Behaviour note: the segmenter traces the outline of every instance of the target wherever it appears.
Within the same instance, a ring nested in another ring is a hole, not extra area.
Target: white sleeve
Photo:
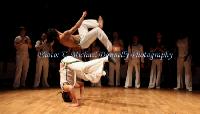
[[[21,37],[19,36],[17,36],[14,41],[15,43],[19,43],[21,41]]]
[[[35,48],[39,47],[41,42],[38,40],[35,45]]]
[[[29,40],[30,40],[30,37],[28,36],[25,37]]]

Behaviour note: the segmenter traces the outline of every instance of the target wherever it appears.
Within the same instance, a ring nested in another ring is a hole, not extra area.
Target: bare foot
[[[103,27],[103,20],[102,16],[99,16],[98,20],[99,26],[102,30]]]

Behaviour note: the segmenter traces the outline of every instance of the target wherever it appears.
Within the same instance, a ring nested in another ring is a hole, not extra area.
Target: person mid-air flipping
[[[102,31],[103,25],[103,20],[101,16],[99,16],[98,21],[93,19],[90,19],[84,20],[85,16],[86,18],[87,13],[88,12],[84,11],[81,17],[75,25],[70,29],[63,32],[63,33],[59,31],[56,29],[49,29],[48,32],[48,36],[51,37],[56,37],[61,44],[69,48],[76,48],[78,47],[82,49],[86,49],[87,48],[98,38],[103,45],[105,46],[108,51],[108,52],[112,52],[112,44],[103,30]],[[73,34],[77,31],[77,29],[79,34],[75,35]],[[91,29],[90,31],[87,29]]]

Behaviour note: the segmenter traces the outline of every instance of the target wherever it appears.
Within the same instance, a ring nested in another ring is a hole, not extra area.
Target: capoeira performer
[[[177,62],[177,87],[173,89],[178,90],[182,88],[183,88],[183,74],[185,75],[185,82],[186,88],[188,91],[192,91],[192,75],[191,66],[192,56],[190,50],[189,41],[187,36],[184,36],[177,40],[178,55]],[[183,73],[183,70],[185,67],[185,71]]]
[[[16,49],[16,68],[15,77],[13,85],[13,88],[16,89],[20,87],[20,85],[23,87],[27,86],[26,85],[26,79],[29,67],[29,60],[30,62],[29,56],[29,52],[28,50],[32,48],[32,46],[31,39],[26,35],[26,31],[27,32],[25,27],[20,27],[19,30],[19,36],[16,37],[14,41],[14,45]]]
[[[152,60],[151,69],[150,75],[150,79],[148,88],[152,89],[153,88],[156,86],[157,89],[160,89],[160,83],[162,71],[163,60],[159,57],[156,57],[156,58]],[[160,53],[160,54],[164,52],[164,46],[162,42],[163,42],[162,39],[162,34],[159,32],[156,33],[157,41],[156,46],[150,50],[152,51],[150,52],[156,53]]]
[[[116,84],[116,86],[120,86],[120,81],[121,77],[120,74],[121,58],[119,57],[115,57],[116,63],[117,64],[109,63],[109,84],[110,86],[114,86],[115,82]],[[113,32],[113,53],[117,55],[121,55],[120,54],[123,50],[123,43],[121,39],[120,40],[118,32]],[[114,79],[115,75],[116,77],[114,81]],[[115,73],[116,71],[116,75]]]
[[[38,87],[40,83],[41,73],[43,74],[42,83],[43,87],[49,87],[48,81],[47,78],[48,80],[49,64],[49,57],[47,56],[49,53],[53,51],[52,47],[54,43],[55,42],[48,42],[48,41],[46,33],[43,33],[41,37],[41,40],[38,40],[35,45],[36,50],[37,52],[36,67],[35,79],[34,84],[34,88],[37,88]]]
[[[77,23],[71,29],[67,30],[62,33],[59,31],[55,29],[49,29],[48,32],[48,37],[51,37],[48,39],[52,39],[56,37],[62,45],[63,45],[70,48],[74,48],[79,47],[77,48],[85,49],[87,48],[98,38],[107,49],[109,53],[110,52],[112,51],[112,45],[107,36],[102,29],[103,27],[103,20],[101,16],[100,15],[98,21],[96,20],[91,19],[85,20],[83,19],[86,17],[87,13],[88,12],[84,11],[81,17]],[[73,33],[77,31],[78,29],[79,34],[77,35],[73,35]],[[88,31],[89,28],[92,28],[92,30]]]
[[[136,76],[135,81],[135,86],[136,88],[140,88],[140,67],[142,67],[143,69],[144,65],[144,57],[142,56],[137,56],[143,54],[143,44],[142,46],[139,42],[139,37],[135,35],[135,36],[132,37],[132,43],[133,44],[129,45],[128,50],[129,54],[127,56],[125,60],[126,61],[128,62],[128,66],[126,79],[125,84],[125,88],[131,87],[132,85],[132,79],[133,75],[132,77],[133,68],[135,68],[135,72]]]
[[[86,81],[90,81],[93,83],[98,83],[101,77],[106,75],[106,73],[103,69],[104,67],[104,63],[109,61],[113,63],[112,59],[108,56],[101,58],[85,62],[82,61],[71,56],[68,56],[61,60],[60,67],[60,85],[63,93],[67,94],[74,103],[73,102],[72,106],[79,106],[80,104],[75,93],[74,87],[75,88],[80,88],[80,97],[82,97],[83,93],[84,84],[75,80],[78,78],[82,79]]]

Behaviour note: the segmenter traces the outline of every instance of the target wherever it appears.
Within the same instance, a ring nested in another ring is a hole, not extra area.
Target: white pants
[[[162,70],[162,63],[163,61],[159,59],[155,59],[153,60],[152,61],[151,67],[150,78],[149,87],[152,88],[154,88],[155,86],[156,84],[156,88],[157,87],[160,87],[160,81]]]
[[[113,86],[114,84],[114,74],[116,71],[116,78],[115,83],[116,81],[116,86],[119,86],[120,84],[120,58],[116,58],[116,64],[114,65],[113,63],[109,62],[109,85]]]
[[[38,87],[39,85],[42,71],[43,71],[43,75],[42,84],[44,87],[49,87],[48,80],[47,82],[49,67],[49,59],[47,58],[41,57],[37,57],[36,68],[36,72],[35,76],[34,87]]]
[[[133,70],[133,68],[135,68],[136,76],[135,83],[135,87],[138,88],[140,87],[140,61],[138,60],[130,60],[128,63],[128,67],[126,79],[125,83],[125,87],[131,87],[132,85],[132,80],[133,74],[132,76]]]
[[[104,57],[102,58],[101,58],[85,62],[77,62],[67,65],[67,66],[70,70],[74,71],[77,77],[86,81],[89,81],[93,83],[98,83],[101,78],[101,76],[106,75],[104,69],[103,71],[104,65],[105,64],[103,63],[108,62],[108,57]]]
[[[183,88],[183,76],[182,78],[183,74],[183,68],[185,68],[185,81],[186,89],[192,89],[192,78],[191,74],[192,76],[191,69],[191,58],[190,58],[186,61],[184,61],[184,58],[179,57],[177,60],[177,88]]]
[[[29,59],[28,55],[16,55],[16,66],[15,79],[13,85],[14,88],[18,88],[20,85],[20,81],[21,83],[21,85],[24,86],[26,85],[26,79],[29,67]]]
[[[94,86],[101,87],[101,79],[100,81],[96,83],[92,83],[91,86],[96,87]],[[96,58],[91,58],[91,60],[98,59],[98,57],[97,59],[98,54],[93,55],[95,54],[92,55]]]
[[[107,49],[109,53],[110,52],[112,51],[112,45],[107,36],[102,29],[98,27],[98,22],[95,20],[89,19],[91,20],[84,20],[82,23],[82,24],[78,30],[79,34],[81,39],[80,38],[80,42],[79,46],[80,45],[82,49],[86,49],[87,48],[98,38]],[[89,28],[92,28],[92,30],[88,31]]]

